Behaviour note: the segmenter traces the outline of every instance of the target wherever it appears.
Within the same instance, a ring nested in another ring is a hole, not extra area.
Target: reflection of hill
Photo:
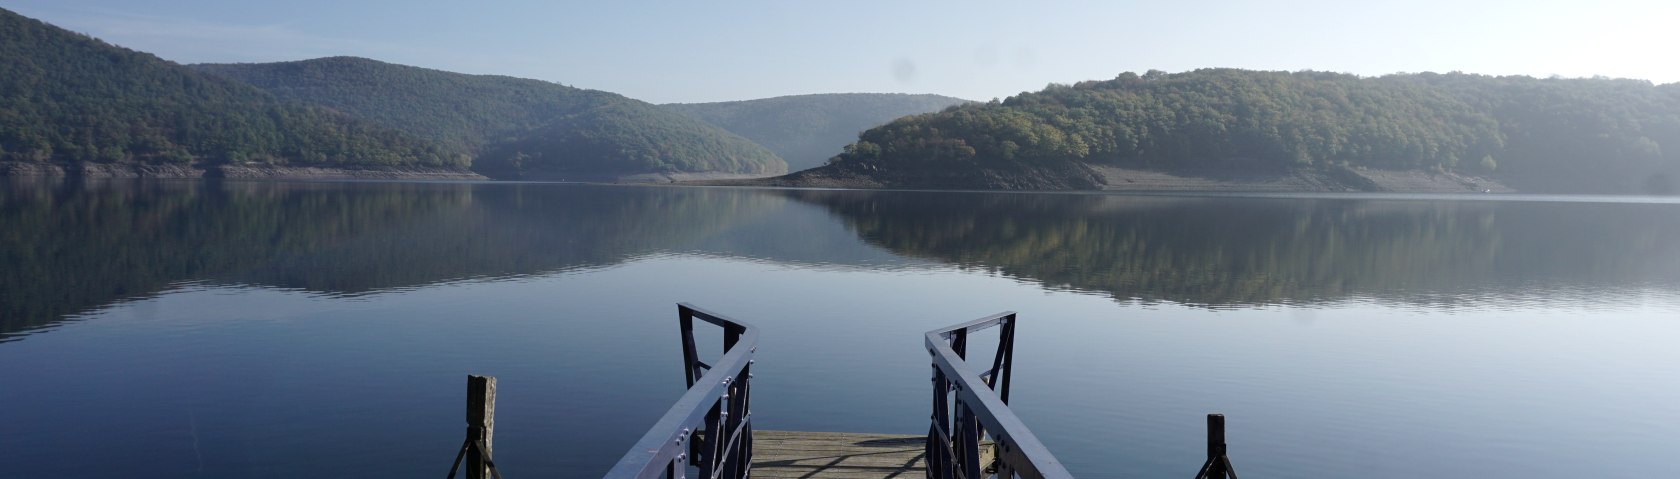
[[[0,334],[35,327],[121,299],[151,294],[183,281],[236,282],[350,294],[469,278],[530,274],[615,263],[636,256],[701,241],[783,201],[778,197],[725,190],[661,188],[561,187],[539,185],[215,183],[114,182],[95,184],[7,184],[0,192],[0,261],[8,269],[0,273]]]
[[[84,185],[72,182],[54,186],[17,182],[0,189],[0,252],[8,269],[0,277],[0,333],[35,326],[115,300],[159,291],[172,283],[244,270],[278,255],[306,253],[397,222],[406,217],[459,207],[466,199],[466,190],[416,196],[412,186],[352,191],[293,184],[215,187],[185,182],[116,183]]]
[[[1205,305],[1260,304],[1326,301],[1358,297],[1427,303],[1519,298],[1525,300],[1556,292],[1574,294],[1653,285],[1680,287],[1680,208],[1675,205],[1266,199],[962,193],[792,191],[790,196],[829,208],[866,240],[901,254],[982,268],[1055,286],[1108,293],[1120,299],[1162,300]]]
[[[224,280],[350,294],[463,279],[528,275],[585,267],[607,266],[653,252],[679,250],[728,229],[742,220],[763,214],[781,199],[722,190],[509,184],[505,185],[432,185],[436,188],[469,190],[471,200],[466,207],[430,215],[417,215],[393,227],[370,231],[345,241],[298,255],[282,255],[259,267],[225,276]]]
[[[1260,199],[922,192],[799,191],[522,184],[276,183],[122,182],[48,185],[24,182],[0,186],[0,335],[39,326],[123,299],[157,293],[183,281],[252,284],[339,294],[359,294],[473,278],[496,278],[611,265],[657,252],[697,252],[815,267],[892,268],[920,263],[897,255],[993,271],[1058,287],[1100,292],[1122,299],[1162,300],[1205,305],[1266,304],[1369,298],[1427,304],[1541,300],[1558,294],[1572,300],[1601,298],[1601,292],[1648,288],[1680,291],[1680,205]]]

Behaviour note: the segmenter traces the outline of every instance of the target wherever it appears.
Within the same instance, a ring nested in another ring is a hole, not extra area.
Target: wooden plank
[[[847,433],[754,430],[754,435],[752,476],[756,478],[779,479],[853,479],[920,478],[925,476],[923,459],[926,436],[914,435],[863,434]]]
[[[925,453],[926,435],[914,435],[754,430],[752,477],[774,479],[912,479],[925,477]],[[981,449],[990,453],[991,445],[988,440]],[[988,460],[991,454],[983,454]]]

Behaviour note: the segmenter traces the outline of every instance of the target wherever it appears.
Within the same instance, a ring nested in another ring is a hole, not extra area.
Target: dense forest
[[[616,94],[512,77],[460,74],[345,57],[268,64],[178,65],[0,9],[0,161],[130,165],[272,165],[469,167],[490,177],[512,179],[585,179],[633,176],[775,175],[825,159],[825,165],[769,183],[799,185],[813,178],[860,186],[992,188],[1106,188],[1143,171],[1187,176],[1294,175],[1310,188],[1380,190],[1379,172],[1412,172],[1444,177],[1480,192],[1484,178],[1495,191],[1674,194],[1680,191],[1680,85],[1602,78],[1567,79],[1423,73],[1365,77],[1334,73],[1206,69],[1174,74],[1157,71],[1064,85],[980,104],[934,95],[834,94],[703,104],[653,105]]]
[[[1680,83],[1657,86],[1639,80],[1500,77],[1463,74],[1400,74],[1371,78],[1332,73],[1206,69],[1182,73],[1125,73],[1112,80],[1060,85],[987,103],[955,106],[940,112],[906,117],[863,133],[830,162],[832,172],[908,181],[951,172],[985,172],[972,178],[1007,178],[1012,175],[1080,176],[1093,166],[1185,171],[1231,168],[1329,170],[1347,168],[1455,172],[1496,178],[1522,190],[1579,193],[1673,193],[1680,173]],[[1067,184],[1091,187],[1090,175]]]
[[[254,163],[356,166],[466,166],[465,158],[451,155],[431,143],[397,131],[378,128],[323,108],[287,104],[249,85],[203,74],[144,53],[121,48],[0,9],[0,160],[40,162],[199,164]]]
[[[844,146],[856,139],[857,133],[907,115],[935,112],[950,106],[968,102],[962,99],[938,95],[848,93],[787,96],[753,100],[708,103],[666,104],[661,107],[681,112],[721,127],[764,146],[788,162],[790,170],[801,170],[820,166]]]
[[[193,69],[249,83],[282,99],[318,105],[442,143],[447,150],[472,159],[473,170],[495,178],[552,179],[579,176],[674,172],[706,172],[767,175],[786,172],[783,160],[750,141],[705,122],[612,93],[575,88],[549,82],[500,76],[461,74],[349,57],[336,57],[301,61],[258,64],[194,64]]]

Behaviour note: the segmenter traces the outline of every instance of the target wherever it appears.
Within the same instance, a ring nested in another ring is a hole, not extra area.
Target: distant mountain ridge
[[[0,9],[0,160],[15,162],[104,165],[160,165],[181,170],[194,166],[262,164],[367,167],[394,166],[465,167],[465,162],[423,139],[356,120],[327,109],[287,103],[249,85],[197,72],[148,54],[126,49]]]
[[[309,170],[353,171],[390,177],[476,176],[466,168],[500,179],[694,179],[763,177],[808,167],[796,174],[745,184],[902,188],[1267,190],[1272,191],[1384,191],[1669,194],[1680,192],[1680,85],[1607,78],[1578,79],[1421,73],[1369,77],[1314,71],[1282,72],[1233,69],[1132,73],[979,103],[935,95],[817,94],[720,103],[654,105],[617,94],[506,76],[460,74],[344,56],[280,63],[179,65],[0,9],[0,176],[52,174],[172,176],[274,177]]]
[[[701,119],[758,143],[787,161],[791,170],[800,170],[820,166],[837,154],[863,130],[882,125],[904,116],[938,111],[951,106],[971,102],[960,98],[929,94],[872,93],[832,93],[786,96],[752,100],[705,103],[673,103],[659,106]]]
[[[395,64],[354,57],[332,57],[301,61],[247,64],[192,64],[195,70],[248,83],[282,99],[326,107],[360,119],[436,141],[455,154],[473,158],[471,168],[495,179],[565,179],[665,173],[706,173],[762,176],[787,172],[785,162],[758,145],[716,126],[613,93],[575,88],[543,81],[491,75],[470,75]]]

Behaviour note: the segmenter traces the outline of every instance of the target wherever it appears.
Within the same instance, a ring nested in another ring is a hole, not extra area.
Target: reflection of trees
[[[778,198],[713,189],[645,188],[503,184],[499,185],[433,185],[471,192],[467,207],[425,215],[416,215],[393,227],[371,230],[333,245],[294,255],[280,255],[257,267],[218,277],[223,280],[350,294],[463,279],[525,275],[577,268],[609,265],[652,252],[677,249],[727,229],[744,218],[763,213]]]
[[[350,294],[467,278],[530,274],[613,263],[653,251],[678,247],[728,228],[736,220],[761,212],[778,198],[726,190],[659,188],[561,187],[541,185],[359,184],[149,182],[118,181],[88,184],[73,182],[52,186],[25,182],[6,184],[0,191],[0,279],[0,333],[35,327],[121,299],[151,294],[183,281],[235,282]]]
[[[1051,286],[1109,293],[1120,299],[1162,300],[1211,305],[1328,301],[1356,296],[1415,302],[1450,302],[1491,295],[1530,297],[1550,291],[1590,291],[1653,284],[1680,285],[1680,209],[1672,205],[1623,205],[1462,201],[1450,202],[1354,200],[1228,199],[1211,198],[961,193],[874,193],[797,191],[788,195],[829,208],[866,240],[901,254],[927,258],[1043,282]]]
[[[298,254],[331,245],[374,229],[386,228],[408,216],[459,207],[467,199],[466,190],[416,195],[417,189],[399,187],[363,190],[337,189],[288,184],[210,186],[194,182],[116,182],[84,184],[72,181],[53,186],[16,182],[0,191],[0,224],[7,225],[0,237],[0,252],[9,270],[0,275],[0,331],[12,331],[41,324],[121,298],[152,293],[178,281],[193,280],[250,268],[278,255]]]
[[[497,184],[114,182],[90,184],[0,183],[0,334],[35,327],[123,299],[155,293],[183,280],[254,284],[341,294],[356,294],[463,279],[504,277],[614,264],[652,252],[699,249],[812,265],[866,264],[880,258],[849,248],[852,235],[817,227],[828,220],[779,206],[788,196],[830,211],[866,242],[903,255],[993,271],[1058,287],[1102,292],[1122,298],[1218,305],[1324,301],[1361,296],[1412,302],[1529,299],[1643,287],[1680,288],[1680,205],[1257,199],[915,192],[763,191],[698,188],[648,188]]]

